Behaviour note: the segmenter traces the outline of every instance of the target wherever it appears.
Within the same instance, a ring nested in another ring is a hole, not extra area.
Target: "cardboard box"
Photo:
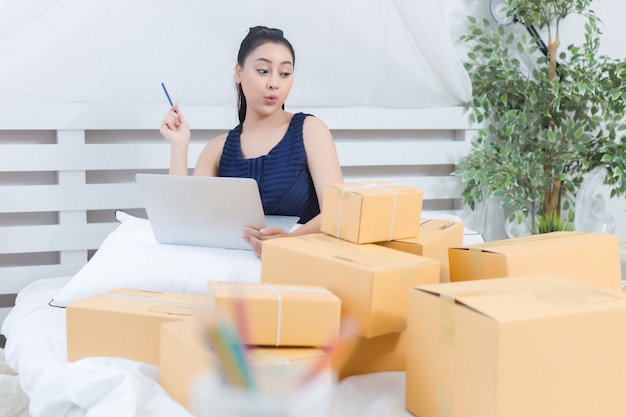
[[[159,366],[159,356],[160,324],[167,322],[189,319],[206,308],[206,296],[120,288],[116,288],[104,293],[83,299],[67,305],[66,309],[68,362],[72,362],[87,357],[104,356],[125,358]]]
[[[159,376],[161,384],[171,397],[189,409],[191,405],[191,395],[194,382],[200,375],[209,372],[218,372],[218,359],[213,351],[208,348],[207,341],[202,340],[200,325],[196,320],[185,320],[165,323],[161,325],[160,342],[160,358],[159,362],[160,370]]]
[[[458,247],[463,245],[464,226],[463,223],[449,220],[433,219],[423,219],[420,225],[419,237],[414,238],[388,241],[377,243],[383,246],[430,258],[439,260],[441,264],[440,282],[450,282],[450,274],[448,250],[452,247]]]
[[[378,372],[404,372],[406,369],[406,358],[408,337],[406,331],[402,332],[385,335],[372,338],[361,338],[357,341],[353,351],[346,362],[336,366],[336,371],[339,380],[352,376],[361,375]]]
[[[371,244],[359,245],[321,233],[294,237],[289,237],[265,241],[263,245],[263,255],[261,263],[261,281],[276,284],[317,285],[328,289],[341,299],[343,316],[347,314],[355,318],[359,323],[361,336],[369,338],[404,331],[406,327],[406,305],[408,288],[414,285],[439,282],[440,265],[439,261]]]
[[[218,372],[219,368],[218,358],[202,338],[200,326],[196,319],[166,323],[162,325],[160,341],[160,383],[170,395],[174,399],[189,409],[192,410],[192,390],[196,380],[207,373]],[[315,348],[255,347],[247,351],[247,360],[257,378],[263,378],[264,372],[301,372],[311,368],[319,361],[326,357],[327,353],[320,349]],[[326,379],[330,385],[333,381],[332,374],[329,366],[321,376]]]
[[[554,274],[568,277],[598,286],[620,291],[622,287],[621,282],[621,263],[618,236],[610,234],[574,232],[555,232],[503,240],[449,249],[450,273],[450,281],[458,281],[537,274]]]
[[[416,237],[418,236],[423,197],[423,192],[411,187],[386,181],[379,181],[372,183],[352,183],[330,184],[325,187],[322,211],[321,231],[335,237],[357,243],[368,243]]]
[[[572,279],[551,275],[469,281],[414,287],[409,293],[408,342],[406,381],[406,409],[419,417],[452,416],[477,417],[551,417],[555,416],[584,417],[594,416],[613,417],[622,416],[626,407],[626,398],[623,394],[626,378],[626,294],[588,285]]]
[[[259,283],[208,282],[208,298],[211,311],[218,311],[236,321],[238,304],[244,311],[248,331],[245,342],[251,345],[300,346],[319,347],[328,346],[336,340],[339,334],[341,315],[341,300],[327,289],[319,286],[287,285]]]

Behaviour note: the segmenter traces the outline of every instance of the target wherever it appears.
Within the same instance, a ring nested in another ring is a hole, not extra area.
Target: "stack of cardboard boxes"
[[[303,377],[307,370],[323,364],[328,364],[319,372],[329,385],[333,382],[328,355],[324,349],[339,336],[341,300],[326,289],[316,286],[277,285],[221,282],[209,282],[206,296],[117,288],[67,305],[67,325],[68,361],[97,356],[114,356],[144,362],[161,367],[160,382],[175,400],[192,409],[192,385],[196,379],[207,372],[217,374],[221,367],[220,358],[212,348],[207,323],[208,311],[233,318],[241,301],[249,331],[245,332],[245,360],[255,374],[284,373],[284,368],[293,368],[294,378]]]
[[[273,363],[317,363],[328,354],[324,350],[338,334],[340,319],[348,317],[358,324],[358,341],[349,359],[332,364],[339,378],[380,371],[406,371],[406,409],[419,417],[464,415],[485,417],[622,415],[626,401],[620,392],[626,380],[626,296],[621,291],[619,242],[616,235],[564,232],[463,246],[463,224],[445,220],[421,220],[422,192],[400,184],[378,183],[328,185],[325,191],[321,233],[270,240],[264,243],[260,284],[209,283],[207,296],[192,300],[181,295],[159,294],[149,307],[139,302],[140,294],[121,289],[68,306],[68,353],[71,360],[95,354],[122,356],[160,365],[162,384],[174,398],[188,405],[189,383],[204,370],[214,367],[216,358],[198,331],[199,305],[210,303],[213,309],[234,317],[242,302],[249,314],[247,344],[255,347],[248,352],[250,363],[260,367]],[[144,321],[132,328],[150,327],[151,333],[136,334],[128,327],[127,334],[142,340],[141,353],[97,348],[105,342],[84,339],[99,337],[121,341],[119,334],[85,336],[86,327],[77,324],[92,317],[87,312],[95,311],[110,329],[112,319],[131,323],[130,316],[139,314]],[[164,309],[172,309],[157,326],[146,322]],[[143,312],[135,312],[120,303],[142,304]]]
[[[462,244],[462,224],[433,220],[420,223],[422,192],[400,184],[378,183],[374,184],[342,184],[329,187],[325,219],[336,219],[336,224],[324,225],[324,232],[295,238],[276,239],[265,244],[262,265],[263,283],[257,285],[210,282],[206,297],[119,288],[69,305],[67,309],[68,331],[68,359],[72,361],[89,356],[116,356],[150,363],[161,367],[161,382],[171,395],[186,406],[190,406],[190,382],[208,369],[215,369],[218,359],[202,337],[203,331],[198,325],[205,306],[210,303],[213,309],[234,316],[234,300],[243,300],[250,320],[246,343],[255,347],[247,351],[249,362],[256,368],[275,363],[307,365],[327,355],[327,347],[337,336],[342,313],[356,319],[360,336],[354,352],[335,372],[341,377],[378,371],[405,369],[407,292],[412,285],[438,283],[443,275],[448,280],[447,246]],[[397,250],[383,246],[395,243],[407,249]],[[418,237],[420,229],[425,237]]]
[[[623,414],[626,401],[620,392],[626,381],[626,297],[621,290],[619,243],[616,235],[572,232],[555,232],[449,249],[451,283],[413,287],[409,293],[407,370],[406,375],[406,409],[419,417],[464,415],[487,417],[540,416],[618,416]]]
[[[420,190],[404,185],[386,182],[364,184],[345,183],[327,186],[325,190],[321,233],[273,240],[264,243],[263,250],[261,281],[270,283],[319,285],[329,289],[341,299],[343,315],[357,319],[360,329],[360,336],[353,353],[346,362],[334,364],[340,379],[353,375],[382,371],[404,371],[406,354],[407,290],[414,285],[438,283],[449,279],[447,247],[463,245],[463,225],[458,222],[439,220],[421,220],[423,194]]]
[[[378,184],[373,186],[344,184],[325,194],[322,228],[324,234],[268,242],[264,248],[262,281],[316,283],[333,290],[342,300],[344,314],[356,314],[362,322],[361,338],[351,359],[338,370],[340,377],[376,371],[406,370],[406,409],[419,417],[462,416],[489,417],[622,415],[626,401],[619,392],[626,382],[626,297],[621,291],[619,243],[615,235],[590,233],[560,232],[467,246],[462,245],[462,225],[436,220],[420,224],[417,236],[402,235],[398,230],[416,230],[389,214],[402,209],[403,191],[392,196]],[[412,261],[405,259],[405,291],[377,273],[390,270],[397,256],[375,251],[371,245],[417,254]],[[431,275],[425,255],[441,263],[438,278]],[[377,207],[386,199],[394,201],[384,208]],[[431,284],[415,283],[420,279],[436,281]]]

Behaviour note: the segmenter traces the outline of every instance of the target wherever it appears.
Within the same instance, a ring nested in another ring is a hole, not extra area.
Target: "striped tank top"
[[[304,121],[308,114],[296,113],[292,118],[284,136],[268,154],[254,158],[244,158],[241,150],[240,139],[241,124],[229,132],[223,148],[218,170],[218,176],[225,177],[241,177],[254,178],[258,184],[265,214],[272,215],[287,215],[300,217],[299,223],[304,224],[321,212],[312,179],[307,166],[307,159],[303,141],[303,127]]]

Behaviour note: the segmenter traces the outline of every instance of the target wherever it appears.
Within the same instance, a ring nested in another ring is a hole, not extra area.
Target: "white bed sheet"
[[[192,417],[191,413],[171,398],[159,383],[159,368],[148,364],[117,358],[87,358],[71,363],[67,363],[65,309],[48,306],[49,302],[70,278],[60,278],[41,279],[24,288],[18,295],[15,307],[3,323],[2,332],[7,338],[5,353],[7,363],[18,372],[21,386],[30,399],[30,414],[34,417],[109,417],[113,415],[117,417]],[[401,372],[388,372],[351,377],[341,381],[335,389],[330,417],[411,417],[404,407],[404,394],[405,374]]]

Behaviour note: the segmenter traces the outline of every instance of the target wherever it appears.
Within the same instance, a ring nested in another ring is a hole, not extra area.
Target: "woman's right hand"
[[[165,139],[173,146],[180,145],[187,145],[190,140],[190,129],[188,124],[181,112],[178,103],[170,108],[163,118],[160,127],[160,132]]]

